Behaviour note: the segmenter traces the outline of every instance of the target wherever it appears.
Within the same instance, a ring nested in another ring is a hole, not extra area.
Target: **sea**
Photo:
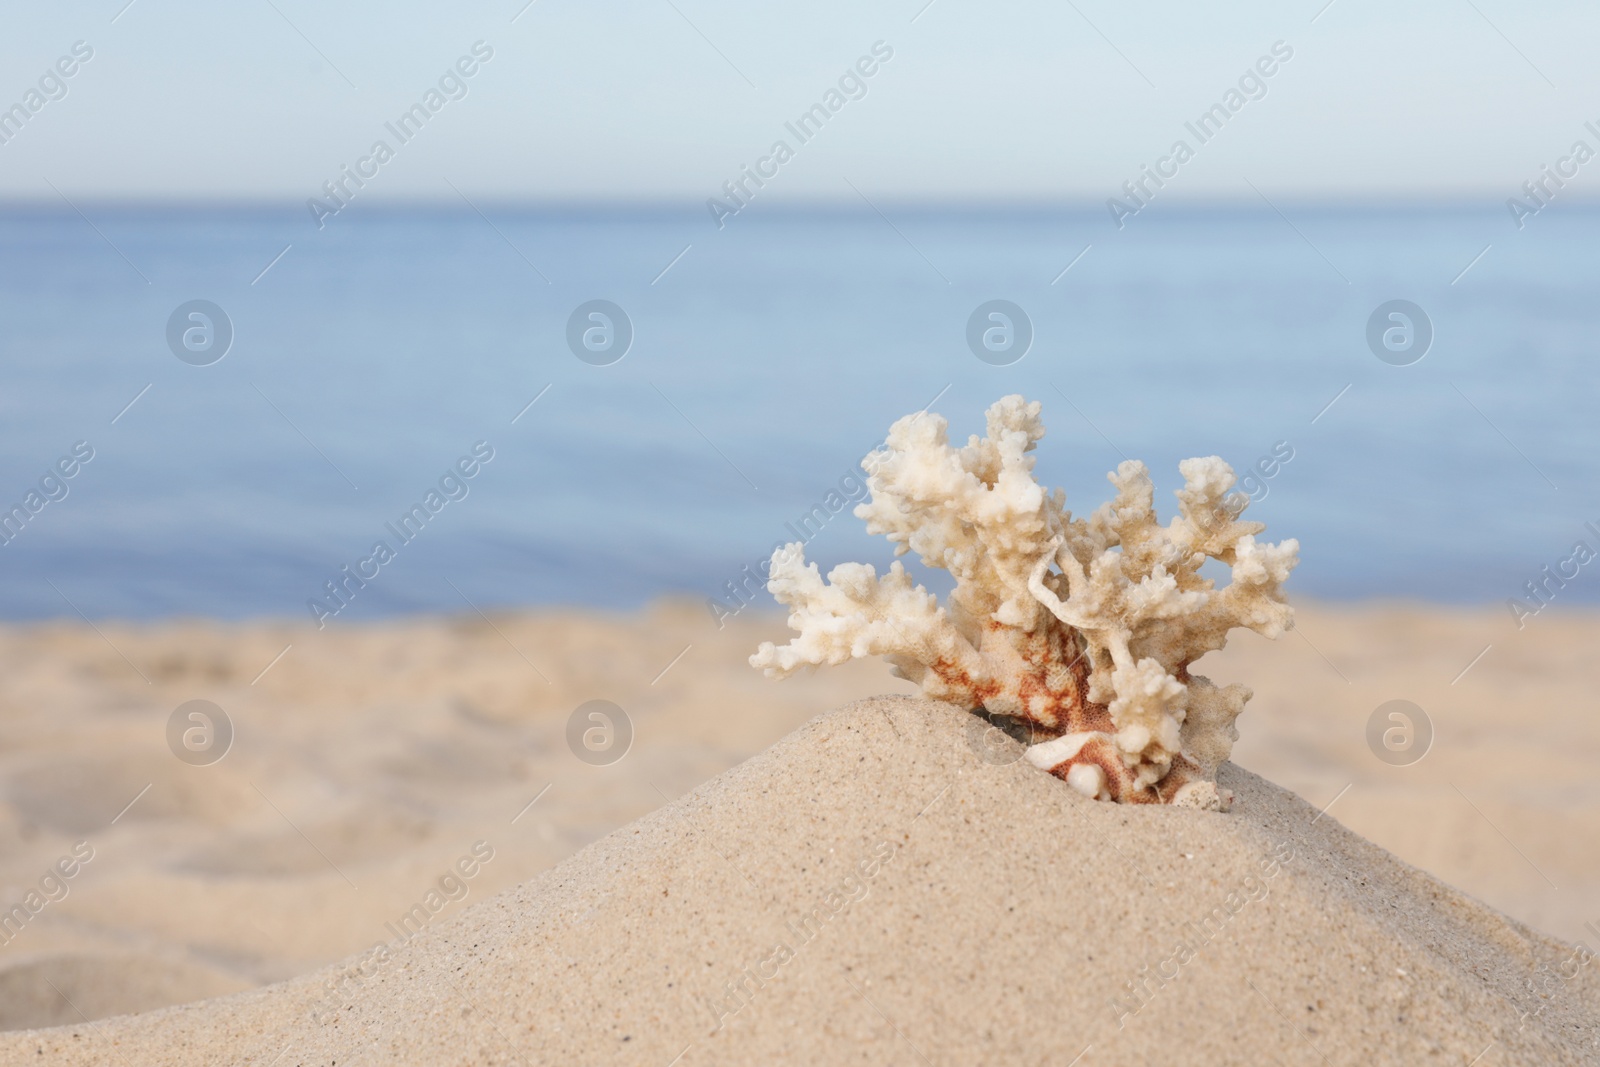
[[[328,626],[411,613],[467,613],[554,604],[625,610],[664,596],[691,596],[714,617],[772,603],[749,576],[776,545],[802,538],[822,568],[853,559],[887,567],[892,549],[852,516],[864,458],[896,418],[923,410],[947,418],[953,441],[983,430],[983,409],[1007,393],[1041,401],[1047,426],[1035,473],[1085,515],[1111,495],[1105,474],[1130,457],[1149,464],[1165,517],[1184,457],[1221,455],[1240,472],[1265,539],[1297,538],[1303,549],[1290,591],[1327,600],[1383,599],[1500,606],[1600,601],[1600,439],[1595,432],[1600,379],[1600,207],[1556,204],[1518,224],[1501,203],[1256,203],[1153,207],[1116,225],[1102,204],[867,204],[745,211],[716,223],[700,205],[491,203],[354,205],[320,224],[299,204],[14,204],[0,208],[0,501],[0,618],[313,618]]]

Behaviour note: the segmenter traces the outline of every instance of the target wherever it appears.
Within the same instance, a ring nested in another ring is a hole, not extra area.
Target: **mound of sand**
[[[1229,764],[1221,780],[1238,794],[1232,814],[1094,804],[1017,759],[1021,752],[954,708],[907,698],[876,698],[815,720],[773,747],[650,816],[609,835],[535,880],[476,905],[405,942],[299,979],[230,997],[89,1024],[0,1035],[0,1063],[294,1064],[711,1063],[1016,1063],[1577,1064],[1600,1057],[1600,964],[1460,894],[1351,833],[1292,794]]]

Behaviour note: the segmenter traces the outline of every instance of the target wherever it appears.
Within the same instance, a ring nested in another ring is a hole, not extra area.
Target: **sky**
[[[1532,6],[1501,0],[1308,0],[1222,3],[996,0],[736,4],[728,0],[475,0],[454,4],[240,0],[226,5],[168,0],[96,0],[82,4],[10,5],[0,37],[0,108],[23,102],[44,78],[49,98],[0,149],[0,198],[15,201],[146,199],[308,201],[347,166],[377,170],[359,192],[369,202],[472,198],[707,202],[784,140],[793,157],[759,164],[771,176],[755,194],[772,205],[814,202],[1106,200],[1185,139],[1195,152],[1158,191],[1162,199],[1427,198],[1503,201],[1558,160],[1600,115],[1600,76],[1589,52],[1600,35],[1600,8],[1568,0]],[[1251,95],[1204,144],[1185,128],[1244,78]],[[425,128],[403,144],[385,128],[444,79]],[[846,78],[824,129],[802,144],[784,125],[827,98]],[[50,73],[80,40],[93,55],[57,84]],[[1576,200],[1600,189],[1599,162],[1563,190]],[[394,157],[360,165],[381,138]],[[449,72],[465,56],[474,73],[455,82]],[[871,77],[849,76],[864,56]],[[1274,73],[1251,82],[1258,60]]]

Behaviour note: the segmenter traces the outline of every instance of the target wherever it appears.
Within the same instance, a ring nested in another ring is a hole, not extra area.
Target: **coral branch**
[[[1281,588],[1297,561],[1298,543],[1257,544],[1261,523],[1241,522],[1229,494],[1236,481],[1231,468],[1217,456],[1180,462],[1179,514],[1164,528],[1155,518],[1153,485],[1144,464],[1127,460],[1108,476],[1117,496],[1085,519],[1073,519],[1060,489],[1048,495],[1033,478],[1034,449],[1044,434],[1039,404],[1008,395],[986,412],[986,436],[952,448],[943,417],[923,413],[895,421],[883,447],[866,458],[871,497],[854,510],[871,532],[886,535],[898,556],[914,550],[925,565],[951,571],[956,584],[945,609],[896,562],[882,578],[867,564],[841,564],[824,579],[796,543],[774,553],[768,589],[791,610],[788,624],[799,634],[785,646],[763,643],[750,662],[776,678],[801,668],[881,655],[932,698],[1027,722],[1039,740],[1026,751],[1028,760],[1089,796],[1121,802],[1178,803],[1224,810],[1231,799],[1215,787],[1215,771],[1238,736],[1233,723],[1251,694],[1245,686],[1218,687],[1187,669],[1194,660],[1225,645],[1229,630],[1241,627],[1275,638],[1293,625]],[[1208,558],[1230,567],[1230,583],[1219,590],[1199,570]]]

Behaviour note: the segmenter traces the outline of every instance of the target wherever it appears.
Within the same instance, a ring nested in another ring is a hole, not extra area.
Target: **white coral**
[[[867,564],[841,564],[824,581],[797,542],[774,553],[768,589],[791,610],[789,624],[799,635],[783,647],[764,642],[750,663],[779,678],[800,668],[881,654],[929,696],[1028,724],[1039,741],[1027,750],[1028,759],[1088,795],[1125,802],[1158,802],[1227,807],[1214,783],[1215,769],[1230,754],[1236,718],[1251,694],[1243,685],[1219,687],[1187,670],[1191,661],[1224,646],[1230,628],[1244,627],[1274,638],[1293,625],[1281,588],[1297,561],[1298,543],[1257,544],[1263,524],[1238,521],[1232,469],[1218,457],[1184,460],[1178,515],[1162,527],[1153,510],[1153,486],[1144,464],[1127,460],[1108,476],[1118,494],[1086,519],[1073,519],[1060,489],[1048,495],[1033,478],[1033,449],[1044,434],[1039,406],[1013,394],[988,408],[986,436],[953,449],[942,416],[911,415],[894,423],[883,447],[864,460],[871,496],[854,513],[895,544],[896,556],[914,550],[926,565],[950,570],[957,583],[945,609],[896,562],[882,578]],[[1231,567],[1231,582],[1220,590],[1199,572],[1208,557]]]

